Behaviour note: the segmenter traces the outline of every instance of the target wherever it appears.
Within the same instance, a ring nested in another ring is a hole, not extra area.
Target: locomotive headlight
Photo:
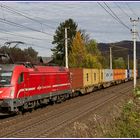
[[[13,87],[10,92],[10,97],[13,98],[14,98],[14,94],[15,90]]]

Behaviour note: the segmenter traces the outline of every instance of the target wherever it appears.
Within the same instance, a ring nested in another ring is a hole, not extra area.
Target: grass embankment
[[[139,95],[134,95],[134,98],[124,105],[123,110],[119,118],[116,118],[113,125],[111,127],[112,129],[104,136],[107,137],[114,137],[118,138],[116,137],[123,138],[139,138],[140,136],[140,99]]]
[[[137,88],[134,93],[134,94],[131,99],[127,102],[125,104],[122,108],[122,110],[120,114],[117,118],[114,116],[112,118],[113,121],[108,122],[102,121],[102,122],[98,120],[98,117],[100,116],[94,116],[88,123],[75,122],[74,125],[74,137],[104,137],[127,138],[140,138],[140,88]]]

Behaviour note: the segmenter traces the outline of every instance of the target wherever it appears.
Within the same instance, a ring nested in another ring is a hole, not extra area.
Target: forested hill
[[[112,53],[113,57],[124,57],[122,58],[126,59],[129,51],[130,59],[133,59],[133,41],[128,41],[126,40],[124,41],[112,43],[99,43],[98,46],[99,49],[104,55],[109,56],[109,47],[112,46]],[[140,42],[137,41],[136,46],[137,59],[140,59]],[[126,48],[128,49],[125,49]]]

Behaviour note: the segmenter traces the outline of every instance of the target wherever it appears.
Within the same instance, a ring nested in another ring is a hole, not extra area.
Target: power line
[[[111,14],[111,18],[112,17],[116,20],[121,24],[126,27],[126,28],[130,30],[130,28],[119,20],[118,19],[114,14],[111,13],[113,12],[108,11],[105,7],[98,2],[97,2],[110,16]]]
[[[120,52],[126,50],[124,51],[129,51],[125,49],[123,50],[113,50],[113,52]],[[103,51],[105,52],[100,52],[103,53],[109,53],[111,51]]]
[[[125,3],[133,15],[134,14],[137,18],[138,16],[132,9],[128,4],[129,3]]]
[[[38,48],[45,49],[49,49],[51,48],[47,48],[43,46],[32,44],[34,43],[30,43],[26,41],[27,42],[22,41],[27,45],[34,46]],[[2,38],[0,38],[0,40],[8,41],[12,41],[10,39]]]
[[[119,22],[125,27],[130,30],[130,28],[120,19],[110,7],[104,2],[104,3],[107,7],[112,13],[116,18],[116,20],[117,18]]]
[[[105,7],[98,2],[97,2],[105,11],[111,15],[114,19],[118,21],[116,18],[116,17],[113,16]]]
[[[127,17],[131,18],[119,5],[115,2],[113,3],[124,13]]]
[[[112,48],[121,48],[121,50],[113,50],[113,52],[122,51],[127,51],[131,50],[131,51],[133,50],[129,48],[125,48],[117,46],[113,46]],[[102,53],[107,53],[111,51],[105,51]]]
[[[0,32],[1,33],[11,35],[20,37],[24,38],[37,40],[44,41],[49,40],[47,39],[43,39],[29,36],[26,36],[22,34],[17,33],[19,34],[16,33],[16,34],[9,32],[8,31],[1,28],[0,29],[2,32]]]
[[[2,7],[14,14],[17,14],[26,18],[30,20],[38,23],[42,25],[41,26],[43,25],[49,27],[53,29],[55,29],[55,28],[51,26],[41,22],[38,20],[28,16],[23,13],[22,13],[15,9],[5,5],[1,4],[1,8]]]
[[[38,48],[45,49],[49,49],[51,48],[47,48],[43,46],[32,44],[34,43],[25,43],[25,44],[37,47]]]
[[[12,26],[21,27],[19,28],[24,28],[37,32],[42,33],[46,35],[53,36],[52,34],[47,33],[43,31],[38,30],[30,27],[28,27],[24,25],[13,22],[6,19],[0,18],[0,22],[12,25]]]
[[[126,50],[130,49],[128,48],[121,47],[117,45],[112,44],[110,45],[114,48],[124,49],[128,49]]]

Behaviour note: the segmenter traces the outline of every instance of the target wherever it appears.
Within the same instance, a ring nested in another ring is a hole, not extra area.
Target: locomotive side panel
[[[70,82],[69,73],[67,72],[56,72],[56,73],[54,72],[50,73],[52,72],[47,73],[49,72],[36,72],[38,73],[32,72],[34,73],[30,73],[28,79],[27,84],[28,82],[28,94],[25,95],[28,96],[32,96],[46,94],[53,93],[65,90],[69,90],[71,89],[70,86]]]

